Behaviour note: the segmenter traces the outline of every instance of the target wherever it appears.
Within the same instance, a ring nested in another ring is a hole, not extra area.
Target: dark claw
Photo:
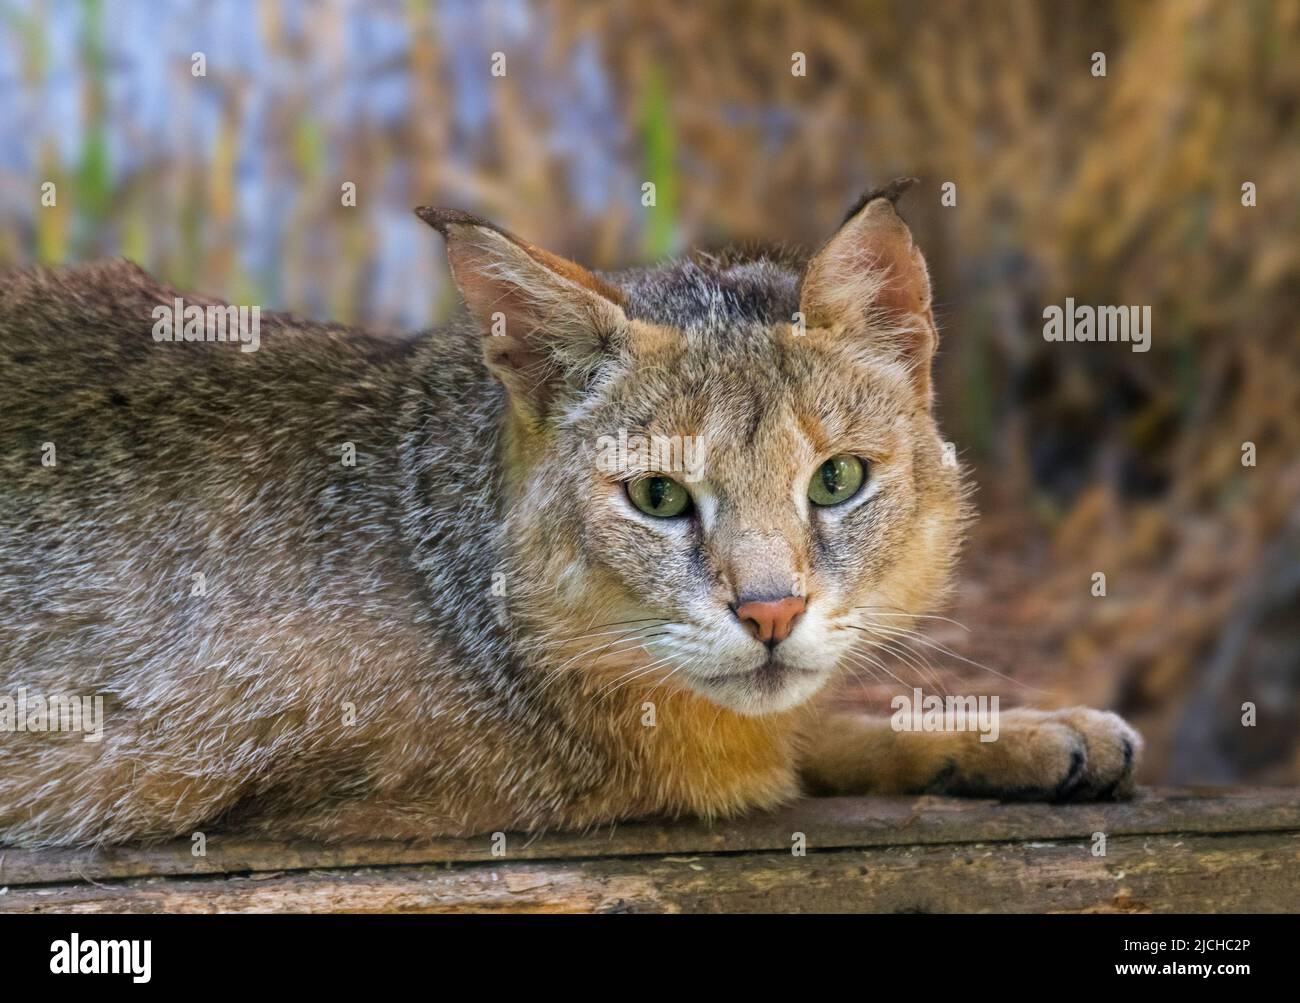
[[[1099,795],[1100,800],[1113,800],[1119,787],[1129,776],[1133,767],[1134,753],[1132,743],[1125,739],[1123,743],[1124,755],[1124,765],[1118,776]]]
[[[924,793],[931,795],[941,795],[949,792],[950,783],[956,772],[956,763],[949,759],[926,787]]]
[[[1077,747],[1072,754],[1070,768],[1066,776],[1056,789],[1053,800],[1060,801],[1068,800],[1081,780],[1086,760],[1086,756],[1082,747]]]

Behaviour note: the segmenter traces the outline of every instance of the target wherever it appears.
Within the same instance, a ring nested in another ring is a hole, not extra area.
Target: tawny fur
[[[1097,712],[1015,713],[995,750],[964,735],[895,735],[878,721],[819,717],[816,702],[873,615],[901,617],[927,610],[943,595],[968,509],[931,414],[928,370],[935,341],[924,264],[893,210],[894,190],[864,200],[808,267],[779,256],[694,257],[662,268],[596,276],[462,213],[422,212],[444,235],[470,318],[402,342],[282,316],[263,316],[259,352],[220,343],[155,343],[150,311],[180,295],[127,262],[1,273],[0,693],[97,694],[106,701],[102,742],[78,734],[0,732],[0,844],[109,844],[168,838],[222,825],[279,836],[400,838],[598,824],[654,814],[716,816],[775,805],[799,794],[802,774],[815,790],[937,791],[1043,797],[1110,796],[1127,791],[1139,740],[1117,718]],[[707,501],[695,526],[664,527],[630,511],[623,492],[629,471],[610,477],[592,464],[592,443],[621,429],[708,439]],[[728,606],[746,590],[787,589],[796,576],[807,585],[809,623],[782,646],[809,668],[807,691],[706,679],[706,666],[751,657]],[[840,451],[871,457],[872,498],[839,517],[812,512],[798,498],[816,464]],[[497,310],[508,319],[506,335],[487,334]],[[55,444],[57,465],[41,465],[45,443]]]

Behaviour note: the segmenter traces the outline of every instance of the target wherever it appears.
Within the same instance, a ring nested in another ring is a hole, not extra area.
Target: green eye
[[[865,463],[852,455],[842,454],[830,458],[821,465],[811,479],[808,491],[809,499],[817,506],[833,506],[846,501],[858,493],[866,479]]]
[[[654,475],[639,478],[628,485],[628,496],[639,510],[649,515],[661,518],[672,518],[683,514],[688,511],[691,505],[690,495],[681,484],[667,477]]]

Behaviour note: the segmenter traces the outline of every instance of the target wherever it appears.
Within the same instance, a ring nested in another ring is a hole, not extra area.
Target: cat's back
[[[41,414],[74,404],[78,411],[95,411],[100,404],[121,408],[126,386],[158,394],[173,385],[172,399],[187,396],[206,407],[249,400],[272,386],[288,401],[324,401],[355,380],[376,391],[370,371],[396,366],[412,351],[412,341],[378,336],[339,325],[318,324],[248,305],[232,307],[217,299],[175,289],[128,261],[119,259],[76,266],[0,270],[0,373],[5,389],[0,405],[11,420],[29,409]],[[184,333],[193,316],[186,311],[202,311],[201,333]]]
[[[338,325],[318,324],[248,306],[232,307],[212,298],[178,291],[128,261],[116,260],[80,266],[0,271],[0,413],[4,419],[2,451],[10,485],[22,485],[27,475],[75,461],[83,476],[92,480],[128,459],[136,474],[239,460],[256,468],[259,453],[277,452],[277,445],[330,431],[344,417],[376,435],[395,409],[414,342],[377,336]]]
[[[344,587],[360,574],[348,555],[364,551],[373,565],[393,549],[393,504],[404,390],[418,343],[261,312],[255,339],[234,334],[223,341],[157,338],[159,310],[225,308],[214,299],[178,291],[126,261],[71,267],[0,271],[0,571],[0,613],[12,628],[0,627],[0,657],[22,639],[43,636],[137,619],[151,631],[187,630],[191,613],[174,602],[198,581],[223,582],[226,614],[246,604],[275,607],[327,582]]]

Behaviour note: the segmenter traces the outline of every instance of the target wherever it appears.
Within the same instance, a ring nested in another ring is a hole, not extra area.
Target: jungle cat
[[[286,839],[400,838],[593,826],[647,815],[715,817],[778,805],[806,791],[949,794],[1063,800],[1127,795],[1141,740],[1118,716],[1090,709],[1006,711],[992,743],[973,731],[895,732],[887,719],[819,711],[832,680],[881,631],[899,629],[941,599],[969,512],[961,476],[933,420],[930,368],[937,341],[926,266],[895,206],[906,181],[863,196],[815,254],[698,254],[656,268],[596,274],[458,210],[417,209],[443,236],[466,316],[443,329],[401,340],[274,315],[262,317],[257,351],[230,342],[157,338],[158,311],[182,295],[125,261],[0,275],[3,480],[0,497],[0,845],[101,844],[172,838],[219,826]],[[103,698],[100,735],[42,727],[32,706],[74,696]],[[644,442],[690,442],[692,449],[642,450]]]

